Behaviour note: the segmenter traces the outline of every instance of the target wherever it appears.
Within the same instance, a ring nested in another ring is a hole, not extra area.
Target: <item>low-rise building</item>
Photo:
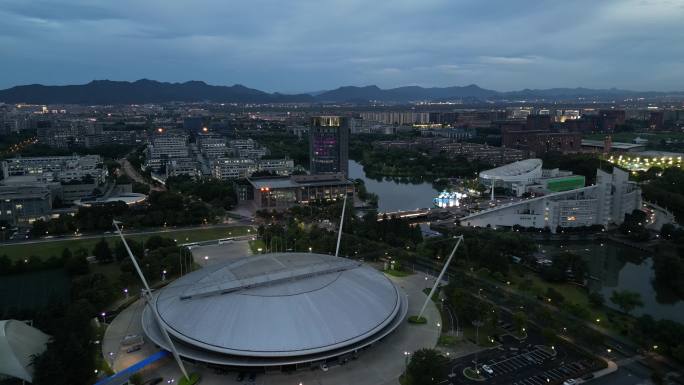
[[[318,201],[329,201],[343,198],[345,194],[353,198],[354,184],[342,174],[320,174],[318,175],[304,175],[285,177],[252,178],[248,180],[251,186],[252,193],[244,195],[253,206],[254,210],[267,209],[283,210],[295,205]]]
[[[275,175],[284,176],[290,175],[294,170],[294,162],[289,159],[262,159],[258,160],[246,158],[219,158],[212,162],[212,176],[219,179],[233,179],[246,178],[257,172],[261,171],[268,172]]]
[[[527,199],[499,206],[471,214],[460,219],[460,224],[464,226],[497,228],[519,226],[524,228],[547,229],[554,233],[560,229],[575,227],[619,225],[624,221],[625,215],[641,208],[641,191],[637,183],[629,181],[629,173],[615,167],[611,173],[597,169],[597,181],[595,185],[549,194],[539,197]]]
[[[167,132],[160,128],[157,132],[152,135],[147,151],[146,167],[151,168],[154,172],[158,171],[166,164],[167,160],[175,158],[188,158],[190,154],[188,142],[188,135],[174,131]]]
[[[1,163],[4,177],[15,176],[22,176],[33,175],[48,181],[70,182],[91,179],[96,183],[104,183],[107,175],[107,170],[103,165],[102,158],[98,155],[87,155],[83,156],[74,155],[70,156],[19,157],[17,157],[5,160]]]
[[[173,159],[167,160],[165,166],[166,178],[174,176],[186,175],[190,176],[194,178],[201,176],[201,172],[199,164],[195,159],[191,158],[175,158]]]
[[[39,219],[45,219],[49,218],[52,208],[52,197],[50,189],[46,186],[34,185],[16,185],[6,186],[0,186],[0,220],[8,223],[13,226],[24,223],[27,224]]]
[[[208,159],[213,159],[227,156],[228,153],[233,151],[227,147],[225,138],[219,135],[207,134],[203,134],[197,136],[197,142],[200,152]]]

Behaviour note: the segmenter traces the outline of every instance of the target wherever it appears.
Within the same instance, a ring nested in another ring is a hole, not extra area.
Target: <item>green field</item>
[[[60,256],[63,249],[68,247],[73,251],[79,248],[84,248],[91,251],[100,238],[90,238],[86,239],[79,239],[59,240],[28,244],[0,245],[0,255],[6,255],[12,259],[21,259],[30,256],[34,256],[44,258],[48,258],[52,256]],[[166,230],[151,234],[125,236],[127,239],[144,240],[154,235],[176,239],[178,243],[197,242],[244,235],[248,235],[248,230],[252,233],[256,232],[251,226],[235,226],[233,227],[211,228],[201,228],[189,230]],[[118,237],[113,234],[107,234],[102,236],[104,236],[113,248]]]
[[[69,299],[70,280],[65,271],[61,269],[57,269],[0,277],[0,312],[6,309],[14,307],[28,309],[34,309],[41,308],[49,304],[51,300],[58,301],[65,301]]]

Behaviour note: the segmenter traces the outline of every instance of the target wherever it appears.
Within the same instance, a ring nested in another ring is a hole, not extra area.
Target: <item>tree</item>
[[[588,297],[590,304],[594,307],[600,307],[604,304],[605,300],[603,296],[600,292],[596,291],[593,291],[589,293]]]
[[[411,356],[405,375],[405,384],[414,385],[420,385],[437,384],[447,380],[444,368],[448,364],[448,359],[435,349],[421,349],[414,352]]]
[[[518,312],[513,313],[512,318],[517,330],[520,331],[526,326],[527,322],[527,316],[524,312],[520,311],[516,311]]]
[[[613,291],[610,300],[620,308],[624,313],[628,314],[637,307],[643,307],[643,301],[642,301],[639,293],[626,290],[622,291]]]
[[[96,258],[98,262],[103,263],[108,263],[113,260],[113,256],[108,244],[104,238],[101,238],[101,240],[97,242],[93,250],[93,254]]]
[[[136,258],[140,258],[144,257],[144,248],[142,242],[139,242],[132,239],[128,239],[127,242],[133,254]],[[115,243],[114,254],[117,261],[120,262],[125,259],[129,257],[123,241],[119,240]]]

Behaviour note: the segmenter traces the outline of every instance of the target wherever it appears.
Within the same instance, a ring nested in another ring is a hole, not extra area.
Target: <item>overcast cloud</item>
[[[624,88],[640,90],[684,90],[684,0],[574,0],[570,1],[494,0],[156,0],[0,0],[0,88],[32,83],[55,84],[85,83],[95,79],[130,80],[146,78],[164,81],[203,80],[211,84],[230,85],[236,83],[269,91],[296,92],[329,89],[344,85],[376,85],[384,88],[406,85],[439,86],[478,84],[483,87],[500,90],[560,87]]]

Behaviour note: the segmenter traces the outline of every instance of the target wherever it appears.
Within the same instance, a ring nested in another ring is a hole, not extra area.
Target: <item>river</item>
[[[554,242],[540,244],[539,248],[550,256],[562,251],[570,251],[582,256],[589,268],[589,275],[594,278],[588,281],[589,290],[599,290],[604,297],[606,306],[616,307],[609,299],[614,290],[628,290],[638,292],[645,306],[633,310],[633,315],[649,314],[657,319],[668,319],[684,323],[684,301],[668,298],[662,293],[658,293],[652,283],[654,275],[652,258],[639,250],[611,242],[582,243],[578,242]],[[365,183],[367,190],[379,196],[379,212],[387,212],[432,207],[432,200],[438,195],[438,191],[433,188],[431,183],[425,182],[414,184],[397,182],[387,178],[377,180],[367,177],[360,163],[349,160],[349,177],[356,179],[362,179]]]
[[[613,291],[627,290],[639,293],[645,306],[633,310],[634,315],[648,314],[657,319],[668,319],[684,323],[684,301],[668,298],[667,293],[659,292],[655,289],[652,282],[654,278],[653,261],[651,257],[642,251],[612,242],[555,242],[539,244],[539,249],[551,257],[555,254],[562,251],[568,251],[581,256],[587,263],[589,274],[593,278],[588,281],[589,290],[599,291],[605,299],[605,304],[610,307],[617,308],[610,300]]]
[[[429,208],[433,206],[433,199],[438,195],[438,191],[433,188],[431,183],[425,182],[416,184],[410,183],[400,183],[387,178],[379,181],[367,177],[363,169],[363,166],[355,161],[349,160],[349,177],[353,179],[363,179],[367,190],[378,195],[380,199],[379,200],[378,212],[391,212],[403,210],[414,210],[418,208]]]

